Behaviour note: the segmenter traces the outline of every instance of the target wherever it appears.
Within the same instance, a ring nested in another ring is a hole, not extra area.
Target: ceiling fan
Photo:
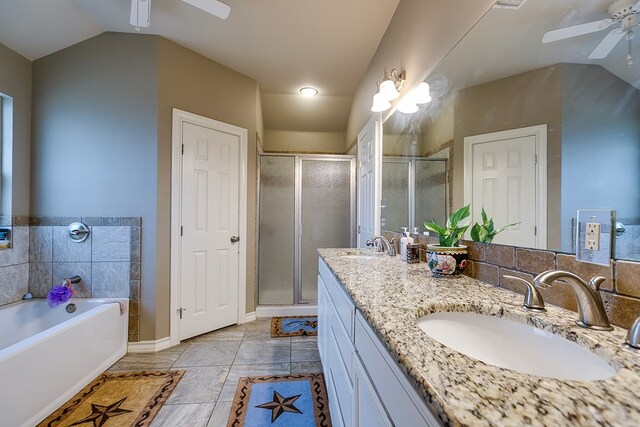
[[[591,53],[588,58],[591,59],[604,59],[622,39],[626,36],[629,44],[629,50],[627,58],[629,65],[633,64],[631,57],[631,41],[634,36],[634,29],[639,25],[640,7],[640,0],[616,0],[609,6],[608,11],[610,18],[549,31],[544,34],[542,42],[547,43],[596,32],[601,31],[615,25],[616,27],[610,31],[595,49]]]
[[[150,18],[151,0],[131,0],[131,5],[130,24],[135,27],[136,31],[140,31],[140,27],[150,27]],[[182,0],[182,1],[222,19],[227,19],[230,13],[230,6],[218,0]]]

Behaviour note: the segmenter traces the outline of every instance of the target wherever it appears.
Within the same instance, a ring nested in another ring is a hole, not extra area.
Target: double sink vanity
[[[624,345],[626,330],[616,327],[610,331],[591,330],[576,325],[577,313],[547,304],[546,312],[536,313],[522,309],[523,296],[464,276],[433,278],[425,263],[408,264],[395,257],[357,249],[320,249],[318,288],[319,335],[318,342],[328,391],[333,424],[337,426],[386,426],[491,425],[508,426],[539,425],[544,426],[581,425],[640,426],[640,352]]]

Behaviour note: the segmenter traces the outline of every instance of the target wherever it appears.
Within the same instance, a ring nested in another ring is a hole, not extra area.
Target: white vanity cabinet
[[[329,400],[332,422],[335,426],[346,427],[404,427],[439,426],[441,425],[422,400],[362,315],[356,310],[355,306],[322,259],[319,259],[318,293],[318,343]]]

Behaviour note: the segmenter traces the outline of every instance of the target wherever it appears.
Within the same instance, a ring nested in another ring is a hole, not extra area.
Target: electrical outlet
[[[615,215],[614,211],[610,209],[578,209],[575,227],[576,234],[575,238],[576,260],[584,262],[608,266],[611,264],[612,246],[613,219]]]
[[[585,249],[593,251],[598,251],[600,247],[600,223],[586,223]]]

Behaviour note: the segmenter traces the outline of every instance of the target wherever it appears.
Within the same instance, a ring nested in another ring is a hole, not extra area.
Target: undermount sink
[[[502,318],[466,312],[439,312],[418,319],[418,325],[429,337],[454,350],[488,364],[528,374],[564,380],[592,381],[610,378],[616,374],[616,370],[605,361],[584,347],[556,335],[531,326]]]

